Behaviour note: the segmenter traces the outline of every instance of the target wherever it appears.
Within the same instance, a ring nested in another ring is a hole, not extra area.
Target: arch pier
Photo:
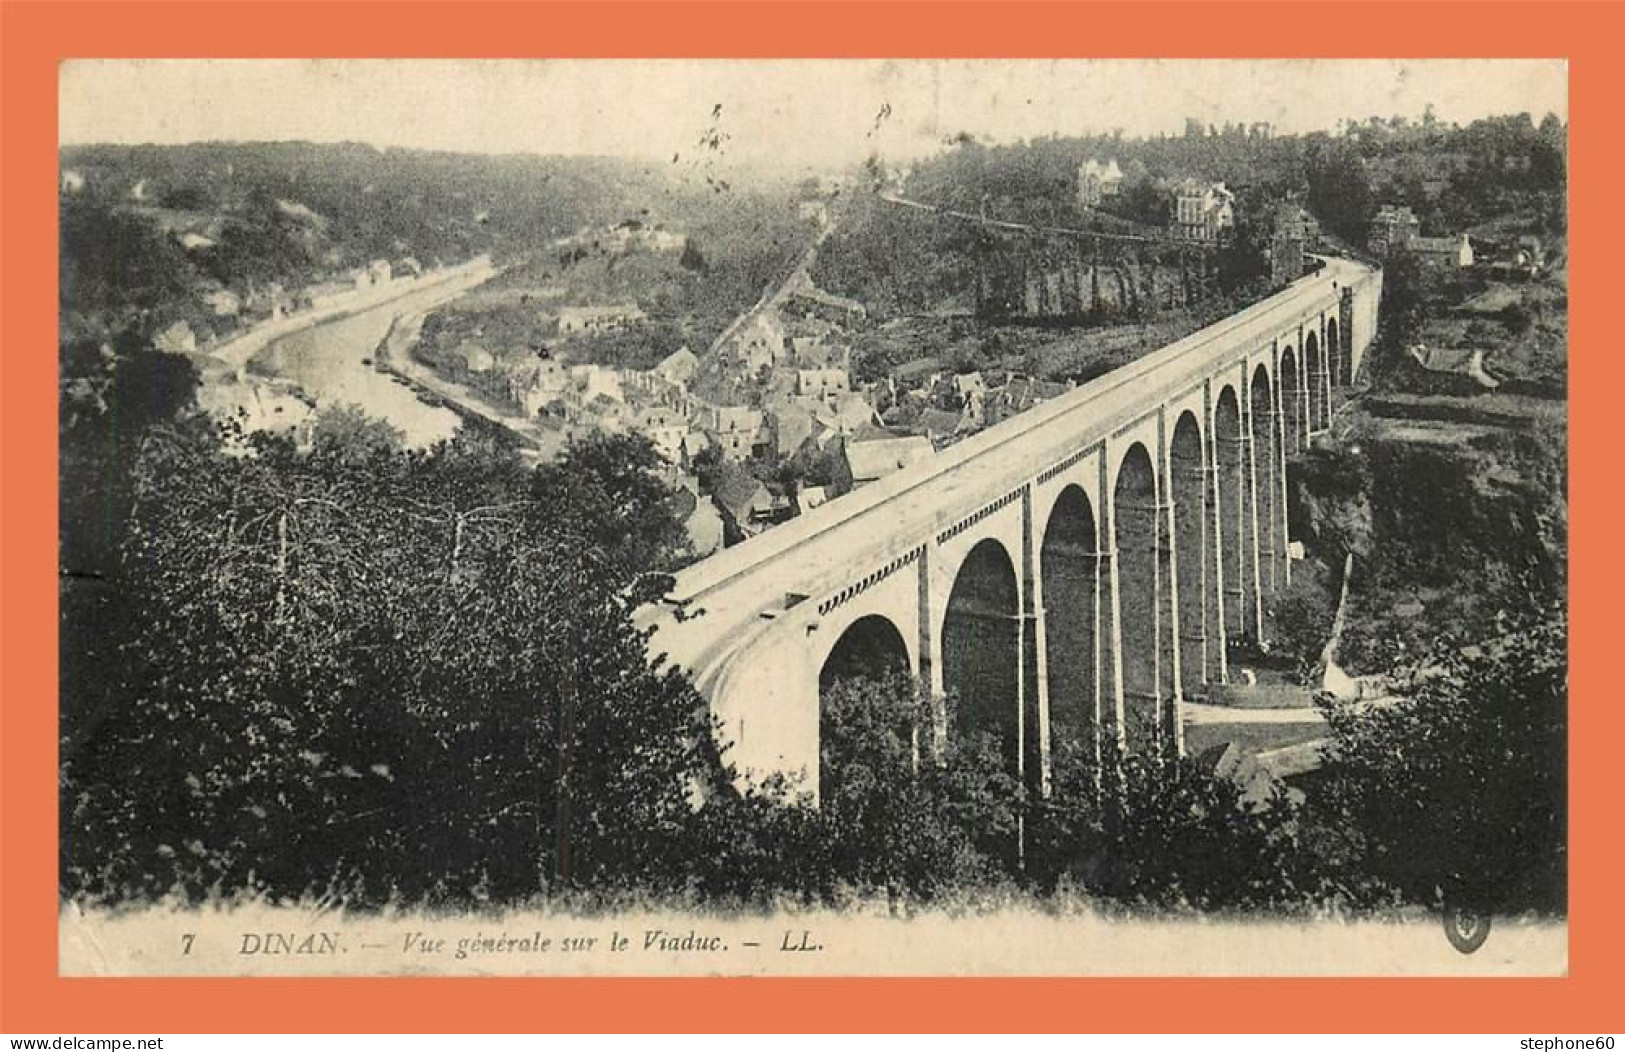
[[[682,571],[667,601],[639,615],[653,631],[651,648],[688,669],[717,716],[741,779],[790,774],[817,798],[824,699],[841,679],[907,672],[946,700],[927,728],[909,728],[921,755],[943,755],[948,741],[984,735],[1011,774],[1037,794],[1097,785],[1123,756],[1177,756],[1184,748],[1180,705],[1228,677],[1227,647],[1236,641],[1268,639],[1268,597],[1286,587],[1291,575],[1286,498],[1293,459],[1331,420],[1333,390],[1355,376],[1375,329],[1381,271],[1348,260],[1327,259],[1321,271],[1218,323],[894,474]]]

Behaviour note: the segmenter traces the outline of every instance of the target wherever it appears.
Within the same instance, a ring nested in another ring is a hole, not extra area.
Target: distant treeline
[[[490,252],[500,263],[530,258],[561,234],[630,219],[696,231],[700,256],[689,263],[719,272],[753,297],[800,240],[789,199],[683,178],[654,163],[609,158],[465,155],[376,148],[360,144],[210,143],[175,146],[77,146],[63,149],[61,301],[66,329],[108,330],[184,319],[206,328],[216,323],[197,301],[206,290],[223,288],[243,295],[275,283],[292,290],[376,259],[413,260],[426,268]],[[751,250],[737,263],[741,243]]]

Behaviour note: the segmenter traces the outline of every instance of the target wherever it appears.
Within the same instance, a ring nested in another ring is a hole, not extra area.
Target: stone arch
[[[1096,516],[1088,497],[1080,487],[1071,484],[1060,494],[1051,511],[1040,548],[1040,568],[1044,609],[1045,652],[1052,773],[1060,786],[1072,785],[1085,766],[1100,769],[1100,743],[1107,719],[1103,696],[1100,658],[1102,574]]]
[[[1129,754],[1154,754],[1159,744],[1160,679],[1172,665],[1160,644],[1167,634],[1161,628],[1159,554],[1164,540],[1161,511],[1157,497],[1157,478],[1152,458],[1144,445],[1136,442],[1125,453],[1118,467],[1112,502],[1116,548],[1115,568],[1122,679],[1123,716],[1122,739]]]
[[[941,646],[944,687],[955,699],[949,734],[962,738],[983,733],[993,736],[1012,776],[1020,771],[1019,670],[1020,666],[1019,599],[1017,575],[1008,551],[998,540],[987,538],[974,545],[959,569],[948,601]]]
[[[1259,567],[1260,587],[1272,593],[1277,587],[1278,562],[1277,551],[1284,550],[1280,510],[1281,488],[1279,471],[1280,455],[1278,447],[1273,385],[1267,368],[1261,363],[1253,372],[1250,396],[1250,434],[1249,451],[1254,482],[1256,549]]]
[[[870,614],[858,618],[848,625],[825,658],[819,673],[820,695],[826,694],[838,681],[855,678],[879,679],[895,673],[907,674],[910,670],[909,650],[902,633],[889,618],[878,614]]]
[[[1227,384],[1220,388],[1214,407],[1213,438],[1216,475],[1214,491],[1216,495],[1222,556],[1218,586],[1222,593],[1226,635],[1236,638],[1251,632],[1250,616],[1256,605],[1254,566],[1255,553],[1250,525],[1251,466],[1247,458],[1247,440],[1240,411],[1240,401],[1235,387]]]
[[[1194,694],[1205,681],[1207,656],[1204,602],[1209,559],[1206,541],[1212,512],[1207,503],[1204,445],[1199,421],[1194,413],[1187,410],[1177,418],[1170,445],[1170,493],[1173,504],[1174,592],[1181,691]]]
[[[838,683],[862,679],[877,680],[906,677],[911,671],[909,651],[903,635],[891,620],[881,615],[871,614],[856,619],[847,627],[825,658],[819,674],[819,795],[827,795],[837,788],[831,767],[832,715],[830,697]],[[911,753],[917,756],[919,745],[918,729],[904,714],[904,721],[893,729],[901,741],[907,742]]]
[[[1287,347],[1281,352],[1278,376],[1281,399],[1283,450],[1282,448],[1283,468],[1285,459],[1302,450],[1305,435],[1302,421],[1304,407],[1302,403],[1297,359],[1292,347]]]
[[[1327,398],[1328,385],[1325,366],[1317,335],[1309,331],[1304,340],[1304,357],[1307,383],[1308,401],[1306,416],[1309,432],[1323,431],[1327,426],[1329,417]]]

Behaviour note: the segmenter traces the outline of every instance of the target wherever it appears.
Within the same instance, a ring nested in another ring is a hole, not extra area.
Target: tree
[[[533,476],[510,452],[478,439],[459,439],[425,455],[320,444],[306,456],[284,438],[251,435],[247,455],[226,455],[212,427],[156,429],[136,464],[136,500],[119,554],[128,618],[101,706],[64,705],[64,884],[77,893],[119,896],[255,889],[281,897],[334,889],[356,904],[487,897],[508,900],[566,887],[656,886],[678,878],[661,865],[692,819],[691,787],[710,776],[713,748],[702,704],[682,677],[651,666],[630,612],[659,584],[643,573],[677,531],[665,520],[665,490],[639,475],[647,451],[619,440],[592,444]]]
[[[1000,855],[1012,857],[1022,799],[1019,784],[1004,771],[996,744],[979,738],[949,738],[944,755],[933,756],[934,705],[928,692],[903,674],[877,680],[858,678],[837,682],[822,698],[820,804],[816,828],[831,879],[861,889],[929,898],[954,888],[980,888],[996,881]]]
[[[1307,206],[1332,232],[1352,243],[1363,245],[1371,218],[1375,212],[1375,203],[1363,160],[1355,150],[1341,142],[1319,141],[1307,153],[1305,171],[1308,194]]]
[[[1324,821],[1352,831],[1352,865],[1414,901],[1434,903],[1440,893],[1465,895],[1491,911],[1561,913],[1565,909],[1566,837],[1567,622],[1561,611],[1545,611],[1504,623],[1505,634],[1471,653],[1442,649],[1421,662],[1406,697],[1382,708],[1329,703],[1326,712],[1334,735],[1323,783],[1313,797]]]

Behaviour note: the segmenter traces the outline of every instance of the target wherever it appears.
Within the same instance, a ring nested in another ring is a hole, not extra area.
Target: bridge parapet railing
[[[828,544],[833,562],[848,565],[872,547],[884,547],[897,513],[886,512],[889,523],[883,524],[875,512],[932,484],[946,489],[932,496],[939,509],[929,523],[921,517],[921,537],[1000,497],[1018,474],[1023,481],[1039,474],[1075,446],[1074,437],[1064,431],[1052,437],[1045,433],[1054,422],[1078,413],[1091,413],[1090,429],[1105,435],[1141,416],[1145,406],[1174,395],[1222,365],[1223,359],[1248,353],[1251,339],[1273,340],[1282,317],[1310,306],[1318,293],[1332,294],[1332,285],[1357,287],[1377,272],[1375,268],[1340,259],[1327,259],[1323,270],[1295,281],[1282,292],[983,432],[949,448],[928,461],[896,473],[691,566],[677,575],[670,597],[678,603],[694,602],[812,544]],[[796,583],[810,585],[838,569],[809,558],[805,568],[793,575]]]

